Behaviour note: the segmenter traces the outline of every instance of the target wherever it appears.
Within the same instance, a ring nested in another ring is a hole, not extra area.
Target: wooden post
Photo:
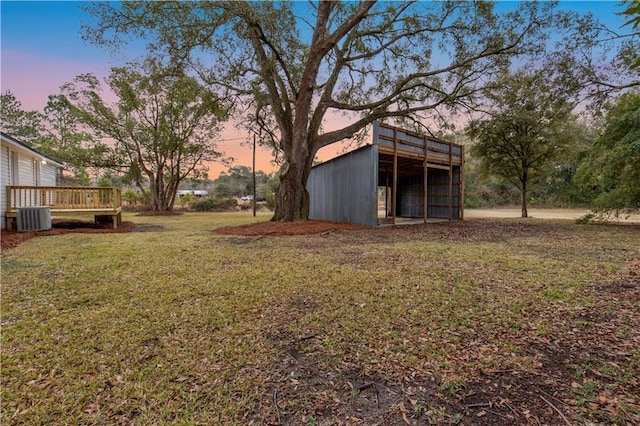
[[[460,174],[460,187],[459,204],[460,220],[464,220],[464,206],[465,184],[465,173],[464,169],[465,157],[465,153],[464,146],[461,145],[461,151]]]
[[[398,147],[397,130],[394,126],[394,133],[393,140],[394,144],[393,165],[393,171],[392,194],[392,222],[395,226],[396,222],[396,218],[397,208],[396,209],[397,201],[397,185],[398,163]]]
[[[449,190],[448,188],[449,199],[448,208],[449,212],[448,217],[449,215],[449,220],[452,220],[452,201],[453,203],[452,196],[453,178],[452,155],[452,143],[449,142]]]
[[[389,171],[388,164],[385,170],[385,174],[386,178],[385,185],[385,218],[389,218],[389,210],[388,206],[389,202]]]
[[[12,210],[12,197],[14,190],[12,186],[7,186],[6,189],[6,211],[8,212]]]
[[[252,201],[253,213],[253,217],[257,216],[256,215],[256,137],[254,133],[253,135],[253,161],[252,165],[253,171],[253,197]]]
[[[428,168],[427,164],[428,164],[427,158],[428,152],[428,140],[426,134],[423,139],[424,143],[424,149],[423,172],[423,219],[425,224],[427,223],[428,215]]]

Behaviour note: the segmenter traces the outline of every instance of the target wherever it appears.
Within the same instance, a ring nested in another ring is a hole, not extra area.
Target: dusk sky
[[[72,80],[77,74],[92,73],[102,76],[107,75],[109,68],[137,59],[143,50],[144,43],[135,43],[125,51],[115,54],[83,41],[80,36],[80,27],[90,18],[80,9],[83,2],[67,1],[12,1],[2,0],[0,4],[1,14],[1,75],[0,86],[2,91],[11,91],[26,110],[43,110],[48,95],[58,93],[61,85]],[[617,1],[562,1],[561,7],[582,12],[592,11],[611,28],[618,29],[625,21],[624,17],[615,14],[623,9]],[[238,159],[237,165],[251,166],[251,148],[239,145],[247,136],[231,129],[222,134],[223,142],[218,146],[228,155]],[[269,154],[263,151],[259,156],[258,169],[272,171],[273,167],[269,165]],[[220,171],[227,168],[214,166],[209,174],[214,179]]]

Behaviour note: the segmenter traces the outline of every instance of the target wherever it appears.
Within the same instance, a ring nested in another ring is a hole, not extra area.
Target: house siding
[[[6,188],[9,185],[38,186],[57,186],[57,170],[63,166],[54,160],[38,152],[33,150],[16,139],[2,132],[0,150],[0,210],[1,228],[6,228],[7,195]]]
[[[6,146],[2,146],[1,150],[0,165],[0,186],[4,188],[11,183],[10,180],[10,169],[9,165],[10,159],[10,149]],[[6,210],[6,191],[3,189],[0,193],[0,205],[1,227],[2,229],[6,228],[6,220],[5,216]]]
[[[18,152],[18,182],[15,184],[22,185],[36,185],[37,183],[35,177],[36,171],[34,168],[34,158]]]
[[[43,186],[56,186],[57,182],[57,175],[55,167],[47,163],[42,165],[41,164],[40,173],[41,180],[40,185]]]

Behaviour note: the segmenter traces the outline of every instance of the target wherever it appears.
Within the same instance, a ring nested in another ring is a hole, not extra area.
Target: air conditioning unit
[[[17,228],[19,232],[34,230],[42,231],[43,230],[48,230],[52,228],[52,222],[50,208],[48,207],[21,207],[17,209]]]

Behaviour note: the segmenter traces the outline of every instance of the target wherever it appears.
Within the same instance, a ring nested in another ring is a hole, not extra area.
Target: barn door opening
[[[426,219],[425,200],[425,174],[424,163],[418,158],[409,158],[397,156],[395,168],[394,165],[394,155],[380,154],[378,168],[378,220],[380,224],[389,223],[395,224],[399,223],[416,222],[416,219]]]

